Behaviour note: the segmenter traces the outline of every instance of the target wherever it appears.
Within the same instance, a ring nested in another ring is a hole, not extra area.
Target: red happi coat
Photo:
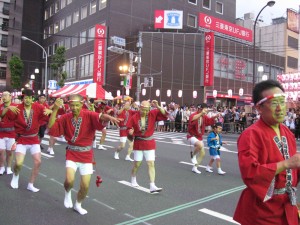
[[[126,137],[127,135],[127,124],[130,118],[135,114],[139,112],[140,111],[130,110],[123,110],[117,117],[122,119],[124,120],[119,123],[120,131],[119,129],[120,137]]]
[[[44,111],[45,107],[43,105],[37,104],[32,104],[30,114],[28,118],[25,117],[26,111],[25,113],[24,103],[17,105],[20,111],[18,114],[14,114],[13,112],[9,110],[6,114],[8,118],[10,121],[14,121],[15,131],[17,135],[17,140],[18,144],[29,145],[36,144],[40,144],[39,137],[38,139],[38,134],[39,128],[42,122],[46,120],[48,116],[44,115]]]
[[[49,134],[56,137],[62,136],[63,134],[69,145],[84,147],[88,146],[92,147],[90,151],[81,152],[77,151],[67,150],[66,155],[66,160],[71,160],[75,162],[88,163],[92,163],[93,159],[92,144],[96,130],[102,130],[108,123],[100,121],[99,117],[99,113],[94,112],[85,110],[81,110],[77,122],[73,117],[73,113],[68,113],[63,115],[58,119],[56,121],[49,131]],[[77,123],[79,130],[77,137],[75,134]]]
[[[45,117],[43,121],[42,119],[40,122],[40,126],[45,125],[47,124],[49,120],[49,116],[47,117]],[[36,104],[44,106],[44,108],[45,108],[49,109],[49,105],[45,102],[42,104],[38,102],[40,101],[37,101],[32,104]]]
[[[7,128],[12,129],[11,131],[0,131],[0,137],[1,138],[15,138],[16,136],[14,125],[14,121],[13,120],[9,120],[9,118],[5,115],[1,120],[0,125],[0,130],[1,130],[1,128]],[[5,109],[5,105],[3,104],[1,104],[0,107],[0,114],[1,116],[4,109]],[[11,102],[10,106],[18,106],[18,104],[12,103]]]
[[[135,138],[140,137],[145,138],[150,137],[154,134],[155,128],[155,123],[156,121],[167,120],[167,113],[163,114],[158,109],[154,109],[149,111],[148,116],[148,126],[145,127],[145,131],[141,131],[141,117],[140,112],[132,116],[128,122],[127,125],[128,130],[132,128],[134,129],[134,131],[133,135],[135,136],[133,149],[136,150],[155,150],[156,148],[156,143],[154,139],[150,140],[139,140]]]
[[[192,137],[196,137],[199,141],[203,140],[203,135],[205,132],[205,126],[213,125],[215,122],[215,118],[210,118],[207,116],[206,115],[202,116],[202,124],[203,125],[199,126],[199,119],[193,121],[194,115],[195,117],[198,113],[199,112],[194,112],[194,113],[190,115],[189,120],[188,126],[187,139],[188,139]]]
[[[271,195],[269,199],[266,197],[271,185],[272,180],[275,177],[275,189],[285,188],[286,182],[286,170],[275,176],[277,167],[277,162],[285,160],[274,139],[277,136],[274,130],[261,120],[260,120],[245,130],[238,139],[238,159],[242,178],[246,186],[241,195],[235,212],[234,219],[244,225],[298,225],[298,214],[297,207],[291,204],[287,193],[276,195]],[[287,143],[287,147],[290,157],[296,153],[296,144],[294,136],[287,127],[281,124],[280,127],[280,133],[283,141],[286,137]],[[300,170],[292,169],[292,186],[296,187],[298,183],[298,177]]]

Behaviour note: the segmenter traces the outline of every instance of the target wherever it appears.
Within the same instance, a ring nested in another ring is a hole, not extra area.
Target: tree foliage
[[[52,57],[52,60],[51,67],[54,71],[54,77],[55,77],[57,81],[59,86],[62,87],[64,86],[65,81],[67,77],[67,73],[64,71],[63,70],[63,66],[64,66],[66,61],[65,57],[65,53],[66,51],[65,47],[61,46],[56,49],[55,53]]]
[[[9,62],[9,67],[11,75],[11,86],[15,89],[21,89],[21,84],[22,86],[21,80],[22,72],[23,74],[24,65],[20,57],[16,56],[12,56]]]

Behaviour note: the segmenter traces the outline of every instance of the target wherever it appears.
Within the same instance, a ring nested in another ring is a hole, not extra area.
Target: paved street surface
[[[32,193],[26,189],[32,165],[32,160],[28,152],[20,176],[19,190],[13,190],[10,186],[11,175],[4,175],[0,177],[0,188],[1,192],[0,199],[0,224],[11,225],[19,224],[24,225],[109,225],[113,224],[124,225],[134,224],[157,225],[227,225],[238,224],[231,219],[240,194],[244,186],[241,180],[238,166],[236,142],[239,134],[223,134],[223,140],[229,143],[221,150],[222,169],[227,172],[225,176],[218,175],[215,168],[213,173],[205,172],[205,168],[199,168],[203,173],[199,175],[191,172],[190,152],[191,148],[187,142],[184,133],[171,133],[155,132],[157,142],[156,175],[156,185],[165,189],[159,194],[149,194],[149,183],[146,163],[144,162],[140,169],[137,178],[140,188],[134,188],[130,186],[130,174],[132,163],[124,160],[126,151],[120,153],[120,160],[113,159],[113,154],[119,140],[118,131],[113,129],[109,129],[105,146],[107,150],[95,150],[96,168],[92,179],[88,197],[83,203],[83,207],[89,211],[87,215],[81,216],[72,209],[66,209],[63,204],[64,196],[63,184],[65,175],[65,150],[66,144],[58,141],[55,147],[55,157],[46,154],[49,136],[45,137],[43,141],[44,146],[41,169],[35,186],[41,190],[37,193]],[[77,173],[77,181],[74,185],[72,196],[74,202],[79,186]],[[96,187],[95,180],[99,173],[104,181],[99,188]],[[207,165],[209,159],[208,151],[202,165]],[[97,133],[97,139],[99,140],[101,133]]]

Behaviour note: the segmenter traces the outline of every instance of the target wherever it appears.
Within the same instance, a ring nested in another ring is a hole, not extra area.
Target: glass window
[[[53,49],[52,51],[52,46],[51,44],[48,48],[48,56],[51,56],[53,52],[52,53]]]
[[[63,30],[65,27],[65,18],[64,18],[60,20],[60,30]]]
[[[223,3],[219,2],[216,2],[216,12],[220,14],[223,14]]]
[[[54,25],[54,34],[59,32],[59,22],[56,22]]]
[[[55,10],[55,6],[53,3],[50,7],[50,18],[53,14],[54,16]]]
[[[55,43],[53,46],[53,54],[55,54],[56,50],[58,47],[58,43]]]
[[[45,28],[44,29],[44,39],[48,38],[49,32],[49,28],[47,27]]]
[[[73,15],[73,24],[79,21],[79,10],[78,10],[74,12]]]
[[[105,8],[106,8],[106,6],[107,0],[99,0],[99,10],[101,10]]]
[[[197,0],[188,0],[189,3],[197,5]]]
[[[54,5],[55,9],[55,12],[56,14],[59,10],[59,1],[56,1]]]
[[[65,41],[65,48],[66,50],[70,48],[70,38],[66,38]]]
[[[80,77],[85,77],[92,76],[93,70],[93,62],[94,54],[92,53],[93,54],[83,55],[85,56],[80,56],[80,70],[79,68],[80,73]]]
[[[211,0],[203,0],[202,6],[204,7],[202,8],[211,9]]]
[[[68,6],[71,2],[72,4],[72,0],[67,0],[67,4]]]
[[[61,6],[60,4],[61,8],[62,10],[66,5],[66,0],[61,0]]]
[[[70,78],[75,78],[76,72],[76,58],[71,59],[67,60],[64,67],[64,71],[67,73],[67,77]]]
[[[197,21],[197,16],[189,14],[187,20],[187,26],[188,26],[196,28],[197,24],[196,25]]]
[[[78,43],[78,34],[77,34],[73,36],[72,39],[72,47],[76,47]]]
[[[45,10],[44,13],[44,20],[47,20],[49,17],[49,8]]]
[[[54,32],[54,28],[53,24],[49,26],[49,35],[51,36]]]
[[[71,25],[72,15],[70,15],[66,17],[66,27],[69,27]]]
[[[88,37],[88,41],[93,41],[95,36],[95,27],[91,27],[89,30]]]
[[[81,20],[87,17],[87,4],[85,7],[84,5],[81,9]]]
[[[87,32],[86,31],[82,31],[80,34],[80,44],[82,44],[86,43],[86,34]]]
[[[96,2],[97,4],[96,0],[92,0],[90,4],[90,15],[95,13],[96,11]]]
[[[62,41],[59,41],[59,47],[65,46],[64,45],[64,40],[60,40]]]

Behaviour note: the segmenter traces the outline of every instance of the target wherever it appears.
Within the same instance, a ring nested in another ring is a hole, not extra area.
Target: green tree
[[[23,71],[24,65],[20,57],[16,56],[12,56],[9,62],[9,67],[11,75],[11,86],[15,89],[21,89],[21,78]]]
[[[65,58],[65,54],[66,50],[65,47],[61,46],[56,49],[55,53],[52,57],[51,59],[52,59],[51,67],[54,71],[54,77],[55,77],[57,81],[59,86],[62,87],[64,86],[65,81],[67,77],[67,74],[64,70],[63,72],[63,67],[65,64],[66,59]]]

